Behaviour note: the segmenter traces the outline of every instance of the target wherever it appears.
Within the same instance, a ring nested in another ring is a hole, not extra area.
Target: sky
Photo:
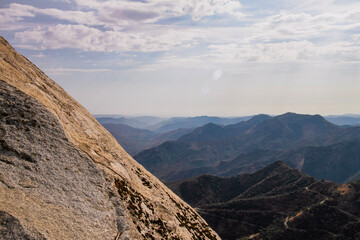
[[[158,116],[196,116],[200,115],[227,116],[242,116],[260,113],[277,114],[288,112],[329,115],[350,113],[360,114],[360,0],[303,0],[299,1],[269,0],[72,0],[20,0],[16,1],[0,0],[0,35],[4,37],[22,54],[34,63],[61,86],[93,114],[147,115]]]

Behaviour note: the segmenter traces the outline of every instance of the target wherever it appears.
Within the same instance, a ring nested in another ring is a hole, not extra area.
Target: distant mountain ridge
[[[360,138],[359,138],[324,146],[313,147],[313,146],[288,151],[276,157],[278,159],[286,162],[291,166],[300,170],[307,174],[315,177],[318,179],[328,179],[339,183],[343,183],[356,180],[360,178]]]
[[[108,123],[101,123],[115,138],[124,148],[131,156],[149,148],[155,147],[166,141],[173,140],[177,139],[183,135],[191,131],[191,129],[178,129],[173,131],[162,133],[158,133],[145,129],[134,128],[124,124]]]
[[[165,181],[172,181],[184,178],[208,173],[229,176],[221,168],[226,162],[235,160],[239,156],[244,156],[253,152],[266,150],[267,151],[272,151],[272,154],[266,153],[264,160],[266,162],[259,162],[259,166],[252,165],[248,163],[248,170],[245,164],[239,165],[238,169],[244,172],[258,169],[271,162],[277,160],[276,156],[282,152],[308,146],[324,146],[360,137],[360,127],[355,127],[343,128],[327,121],[319,115],[307,115],[291,113],[288,113],[274,117],[270,117],[265,115],[261,115],[240,123],[223,127],[213,124],[202,126],[174,141],[164,143],[159,146],[152,149],[146,150],[134,156],[135,159],[160,178]],[[237,174],[233,170],[232,174]],[[222,166],[219,162],[223,162]]]
[[[263,121],[272,118],[268,115],[262,114],[261,115],[257,115],[246,121],[242,121],[235,124],[224,126],[220,126],[213,123],[209,123],[201,127],[197,128],[193,131],[189,133],[184,135],[177,140],[187,142],[207,142],[223,140],[235,137],[246,132],[249,128]]]
[[[344,126],[359,126],[360,124],[360,116],[358,115],[335,115],[333,116],[325,116],[325,119],[337,125]]]
[[[155,117],[149,116],[129,117],[118,116],[110,115],[97,115],[96,118],[101,124],[122,124],[127,125],[134,128],[145,129],[154,124],[156,124],[165,120],[167,119],[165,118]]]
[[[226,124],[244,120],[249,118],[247,117],[229,118],[211,117],[205,116],[195,117],[173,118],[164,121],[162,118],[152,117],[117,117],[112,116],[106,117],[106,115],[100,115],[97,119],[117,140],[132,156],[142,151],[159,145],[166,141],[176,140],[186,134],[192,131],[194,127],[204,123],[209,126],[213,125],[222,129],[223,126],[216,125],[211,122],[216,122],[227,125]],[[231,134],[236,133],[229,129]],[[152,125],[150,124],[155,122],[158,124]],[[163,131],[166,129],[170,131]]]
[[[245,116],[247,117],[232,117],[234,118],[229,117],[229,118],[205,116],[199,116],[195,117],[177,117],[171,118],[163,122],[157,124],[150,127],[150,131],[151,130],[158,132],[166,132],[174,130],[181,128],[192,128],[192,129],[203,126],[204,125],[210,123],[221,125],[225,125],[234,124],[243,121],[247,120],[251,117]]]
[[[124,124],[135,128],[151,130],[151,131],[159,133],[163,133],[180,129],[193,129],[211,123],[222,125],[228,125],[233,124],[250,119],[250,116],[238,117],[219,117],[207,116],[185,117],[178,117],[166,118],[147,116],[132,117],[128,117],[113,115],[97,115],[97,119],[101,124],[105,123]]]

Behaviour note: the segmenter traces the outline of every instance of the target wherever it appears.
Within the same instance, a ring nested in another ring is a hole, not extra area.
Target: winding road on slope
[[[289,221],[293,221],[296,217],[298,217],[303,214],[303,211],[299,211],[295,216],[291,217],[287,216],[284,221],[284,225],[286,229],[289,229],[288,223]],[[308,191],[316,193],[325,197],[325,199],[319,202],[321,205],[325,203],[329,198],[326,196],[322,194],[315,191],[309,189],[309,186],[307,186],[306,185],[305,190]],[[308,210],[312,209],[310,208],[312,207],[308,208]]]

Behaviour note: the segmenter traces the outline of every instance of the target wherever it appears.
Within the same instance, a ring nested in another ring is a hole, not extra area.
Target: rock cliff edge
[[[219,239],[219,237],[195,211],[128,155],[112,136],[101,126],[91,114],[32,63],[14,50],[4,38],[0,37],[0,239]]]

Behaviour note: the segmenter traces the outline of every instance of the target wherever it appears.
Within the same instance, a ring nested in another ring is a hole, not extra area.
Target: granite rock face
[[[4,39],[0,37],[0,231],[1,239],[219,239],[219,237],[196,212],[128,155],[111,135],[79,104],[59,86],[34,65],[14,50]]]
[[[9,239],[16,240],[26,240],[45,239],[41,234],[33,232],[31,233],[27,233],[21,225],[18,219],[15,218],[11,215],[6,212],[0,211],[0,239],[3,240]]]

